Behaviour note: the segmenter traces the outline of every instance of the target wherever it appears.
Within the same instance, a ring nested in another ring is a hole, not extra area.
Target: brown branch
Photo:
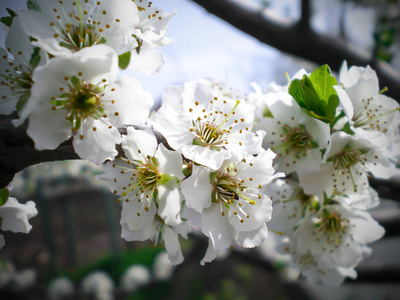
[[[44,162],[56,161],[60,160],[79,159],[76,153],[74,152],[71,140],[69,140],[61,144],[57,149],[40,151],[35,149],[33,141],[26,135],[26,124],[16,128],[11,124],[12,117],[6,116],[0,116],[0,188],[7,186],[8,184],[13,178],[15,174],[32,165]]]
[[[12,125],[11,120],[16,118],[16,116],[6,116],[0,115],[0,188],[6,187],[12,180],[15,174],[30,166],[44,162],[59,161],[63,160],[80,159],[80,158],[74,151],[72,143],[72,138],[64,142],[55,150],[44,150],[40,151],[34,148],[34,142],[26,135],[27,122],[21,126],[16,128]],[[171,149],[164,138],[160,133],[151,128],[159,143],[163,143],[167,148]],[[126,135],[127,127],[131,126],[141,130],[145,126],[127,125],[118,128],[122,135]],[[116,145],[120,156],[124,154],[120,145]]]
[[[400,74],[383,61],[374,62],[373,58],[368,54],[354,47],[346,41],[329,36],[318,34],[312,30],[306,28],[301,20],[297,23],[289,26],[275,23],[261,14],[261,12],[252,10],[245,5],[231,0],[191,0],[206,9],[208,12],[213,14],[235,27],[260,41],[286,53],[300,57],[318,64],[328,64],[333,70],[338,71],[343,61],[347,60],[349,66],[353,65],[362,66],[371,65],[375,70],[379,78],[381,87],[385,86],[389,89],[387,95],[396,98],[400,101]]]

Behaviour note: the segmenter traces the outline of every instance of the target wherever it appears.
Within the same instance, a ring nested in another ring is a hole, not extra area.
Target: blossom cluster
[[[384,230],[371,216],[368,210],[379,205],[379,198],[376,191],[369,185],[368,177],[388,178],[394,175],[395,165],[399,153],[392,151],[400,145],[394,143],[399,133],[399,104],[379,90],[378,78],[370,67],[348,67],[345,61],[337,79],[331,75],[328,66],[323,66],[309,74],[302,70],[292,78],[287,86],[271,85],[264,94],[259,88],[249,96],[249,101],[259,106],[256,128],[267,130],[263,143],[264,148],[270,147],[277,155],[273,166],[279,171],[286,172],[287,178],[276,180],[268,186],[266,191],[275,204],[270,227],[283,233],[274,237],[279,253],[290,255],[290,266],[300,271],[311,282],[321,282],[332,285],[339,285],[346,277],[355,278],[357,274],[354,269],[360,261],[371,253],[371,249],[366,245],[383,237]]]
[[[112,159],[117,153],[115,145],[121,143],[121,136],[117,127],[123,124],[140,124],[148,117],[153,101],[151,94],[143,89],[139,81],[127,76],[117,76],[120,69],[126,68],[151,74],[157,71],[163,64],[163,54],[156,49],[173,41],[167,36],[169,19],[175,14],[169,14],[155,7],[147,0],[136,1],[126,0],[116,1],[72,0],[56,1],[38,0],[36,6],[31,3],[30,9],[11,12],[11,17],[5,21],[9,27],[6,39],[6,49],[1,49],[0,70],[0,108],[2,114],[10,114],[17,110],[19,118],[13,121],[16,127],[28,119],[29,123],[27,133],[33,140],[37,150],[55,149],[64,141],[72,137],[75,152],[83,159],[87,159],[99,164],[108,159]]]
[[[153,99],[136,79],[118,75],[119,70],[127,68],[153,75],[163,64],[162,54],[156,49],[173,41],[167,35],[169,21],[174,14],[168,14],[145,0],[96,1],[92,0],[38,0],[39,7],[13,12],[6,41],[7,49],[1,49],[0,74],[0,112],[7,115],[17,110],[18,118],[12,122],[17,126],[28,120],[27,132],[38,150],[57,148],[64,140],[71,139],[75,152],[82,158],[100,165],[105,163],[105,172],[96,177],[106,182],[122,207],[121,216],[122,237],[129,242],[150,240],[153,245],[164,244],[171,262],[176,265],[184,261],[179,238],[186,238],[191,231],[203,234],[209,240],[209,246],[201,263],[210,262],[221,252],[236,245],[245,248],[256,247],[267,241],[268,227],[283,233],[277,247],[284,253],[291,255],[291,265],[299,269],[311,281],[338,285],[347,277],[356,277],[354,267],[372,251],[366,245],[382,237],[384,230],[371,217],[367,210],[379,204],[377,193],[369,186],[368,177],[390,178],[394,171],[394,162],[398,157],[392,140],[398,140],[399,105],[380,91],[376,74],[371,68],[343,66],[338,80],[331,74],[328,66],[323,66],[308,75],[303,69],[292,78],[287,86],[270,85],[265,92],[255,85],[256,91],[246,96],[238,96],[220,85],[206,80],[170,87],[164,93],[161,108],[150,117]]]

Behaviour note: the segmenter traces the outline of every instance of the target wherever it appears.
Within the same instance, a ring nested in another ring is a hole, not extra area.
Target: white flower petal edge
[[[37,212],[34,201],[29,201],[24,204],[20,204],[15,197],[9,197],[7,201],[4,205],[0,206],[0,218],[2,219],[1,230],[8,230],[14,232],[18,232],[27,233],[31,230],[32,226],[29,224],[28,220],[33,217],[37,215]]]

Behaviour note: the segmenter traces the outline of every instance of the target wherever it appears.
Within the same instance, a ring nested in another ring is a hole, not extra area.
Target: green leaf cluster
[[[338,85],[336,78],[331,73],[330,68],[326,65],[324,65],[312,72],[310,76],[304,75],[301,80],[298,79],[294,80],[290,83],[289,90],[290,95],[294,98],[301,108],[308,114],[313,117],[321,120],[327,123],[331,123],[335,117],[337,107],[339,103],[339,98],[333,86]]]

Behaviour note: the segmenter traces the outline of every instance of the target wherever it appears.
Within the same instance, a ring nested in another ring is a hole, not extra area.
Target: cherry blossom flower
[[[343,132],[334,132],[331,137],[331,142],[324,156],[325,163],[322,165],[320,171],[305,172],[299,179],[301,185],[307,194],[316,194],[320,199],[324,199],[324,193],[328,196],[339,193],[340,194],[349,195],[353,193],[364,193],[363,189],[369,189],[368,176],[371,172],[375,177],[388,178],[394,175],[394,165],[390,163],[382,152],[367,140],[350,135]]]
[[[55,149],[63,141],[74,135],[73,143],[75,152],[83,159],[87,159],[99,164],[105,160],[114,158],[117,153],[114,145],[121,142],[121,136],[117,128],[118,125],[127,124],[139,124],[146,119],[153,103],[150,93],[143,91],[140,82],[132,78],[123,76],[114,81],[118,70],[117,56],[112,49],[104,44],[84,49],[68,57],[58,57],[51,59],[47,65],[37,68],[33,75],[34,85],[31,90],[32,96],[21,113],[22,120],[29,115],[29,125],[26,133],[34,140],[36,149]],[[22,121],[17,121],[13,124],[19,125]]]
[[[317,213],[309,218],[305,218],[298,228],[296,233],[297,239],[297,250],[299,254],[303,254],[309,251],[327,266],[337,266],[347,268],[351,268],[357,265],[370,252],[365,249],[367,244],[371,243],[381,238],[384,233],[384,229],[372,218],[368,212],[351,208],[346,206],[333,204],[334,205],[326,205]]]
[[[132,127],[128,127],[128,135],[123,137],[122,146],[127,157],[126,159],[121,157],[106,163],[106,170],[104,174],[98,176],[99,179],[106,180],[111,191],[121,196],[120,200],[123,206],[121,217],[121,223],[127,224],[130,230],[137,230],[149,227],[152,223],[156,213],[167,225],[178,225],[182,222],[179,216],[181,208],[182,197],[178,187],[179,182],[183,179],[182,166],[183,162],[181,156],[178,152],[167,150],[163,144],[158,144],[156,139],[152,132],[148,129],[144,130],[136,130]]]
[[[399,111],[399,104],[393,99],[380,93],[378,79],[375,71],[368,66],[366,68],[353,66],[349,70],[345,60],[340,71],[340,82],[344,88],[335,87],[343,107],[345,113],[350,122],[351,128],[357,135],[371,139],[378,139],[377,145],[381,146],[385,141],[382,136],[387,133],[395,119],[395,112]],[[397,132],[399,128],[394,128]]]
[[[260,131],[256,133],[251,132],[253,120],[253,107],[239,100],[233,100],[226,98],[218,98],[217,94],[209,84],[190,82],[186,83],[181,94],[182,102],[176,101],[179,105],[176,107],[172,107],[167,104],[162,106],[154,118],[154,125],[156,129],[162,133],[171,147],[183,154],[186,158],[215,170],[219,168],[225,159],[229,159],[235,152],[244,153],[250,153],[255,154],[263,151],[261,145],[261,141],[264,133]]]
[[[194,165],[191,176],[184,180],[181,185],[181,190],[185,197],[187,207],[201,213],[201,231],[210,238],[214,251],[221,251],[231,246],[234,241],[243,247],[250,248],[260,245],[266,238],[268,231],[265,223],[269,221],[271,217],[272,207],[270,199],[260,191],[263,187],[275,178],[284,175],[281,173],[273,174],[272,161],[275,155],[270,149],[256,156],[250,155],[241,160],[237,157],[226,160],[216,172],[203,166]],[[206,256],[213,257],[210,253]]]
[[[263,146],[265,149],[270,148],[277,154],[274,165],[277,170],[284,172],[288,174],[295,171],[301,176],[304,168],[318,170],[322,162],[322,156],[321,151],[327,148],[330,137],[330,129],[329,125],[321,121],[308,116],[288,93],[280,92],[271,95],[271,101],[266,100],[268,106],[264,110],[268,109],[268,114],[258,123],[257,128],[265,130],[267,133],[263,141]]]
[[[21,28],[19,17],[14,17],[12,24],[8,31],[6,41],[7,50],[0,48],[0,114],[8,115],[15,111],[21,110],[30,97],[31,93],[30,90],[33,84],[32,73],[36,66],[45,64],[47,57],[43,52],[33,48],[30,42],[29,37]]]
[[[129,0],[109,1],[85,0],[65,0],[61,1],[47,0],[37,0],[42,11],[24,10],[17,11],[17,15],[21,18],[21,24],[27,35],[32,36],[35,40],[32,44],[55,56],[67,56],[86,47],[90,47],[99,44],[105,44],[113,48],[116,52],[119,55],[130,51],[138,46],[137,42],[132,36],[134,27],[139,23],[138,9],[134,2]]]

